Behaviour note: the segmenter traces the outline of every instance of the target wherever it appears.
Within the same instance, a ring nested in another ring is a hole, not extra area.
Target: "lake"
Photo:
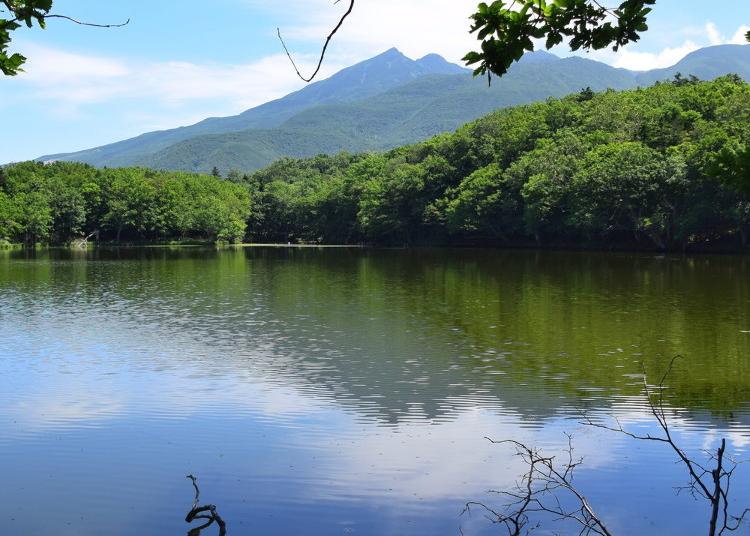
[[[654,384],[673,356],[682,355],[666,382],[666,410],[677,441],[696,459],[724,437],[733,456],[750,458],[750,258],[738,256],[664,256],[648,254],[467,250],[260,248],[171,248],[10,251],[0,253],[0,535],[185,535],[193,491],[187,473],[198,476],[203,501],[216,504],[232,535],[459,535],[504,534],[478,511],[460,515],[467,500],[502,506],[503,498],[488,491],[509,489],[526,468],[508,445],[492,445],[486,438],[519,440],[560,455],[571,432],[576,454],[584,459],[575,481],[617,534],[704,534],[709,507],[673,490],[687,482],[687,474],[668,447],[580,424],[584,414],[596,419],[616,417],[631,431],[658,433],[642,391],[643,366]],[[736,507],[750,506],[750,464],[737,469],[732,497]],[[567,532],[550,521],[538,533]]]

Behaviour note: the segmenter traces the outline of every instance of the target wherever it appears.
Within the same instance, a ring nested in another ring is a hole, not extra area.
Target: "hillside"
[[[180,172],[157,172],[143,168],[101,169],[74,163],[24,163],[0,169],[0,239],[64,241],[99,230],[103,240],[163,240],[195,238],[340,244],[365,243],[389,245],[446,244],[460,245],[493,244],[611,247],[669,250],[712,247],[744,248],[750,243],[750,84],[728,75],[710,83],[681,80],[628,91],[581,92],[559,99],[496,111],[449,134],[382,153],[322,155],[307,159],[283,159],[249,176],[233,173],[226,179]]]
[[[486,80],[464,75],[428,76],[379,95],[353,102],[315,107],[295,115],[276,129],[250,130],[228,134],[196,137],[174,145],[137,161],[138,165],[160,169],[176,169],[205,172],[216,166],[223,171],[234,169],[246,171],[257,169],[285,156],[301,157],[345,151],[356,152],[387,149],[421,140],[442,132],[454,130],[463,124],[497,109],[563,96],[589,86],[596,90],[611,88],[622,89],[634,86],[630,73],[596,62],[579,58],[559,59],[545,62],[526,62],[514,68],[509,75],[488,86]]]
[[[223,172],[233,169],[252,171],[285,156],[302,157],[323,153],[381,150],[419,141],[439,133],[454,130],[463,124],[496,109],[558,97],[589,87],[595,90],[632,88],[670,79],[677,73],[709,80],[728,73],[736,73],[750,81],[750,46],[726,45],[703,49],[690,54],[672,68],[646,72],[629,71],[579,57],[560,59],[548,53],[531,54],[489,88],[484,79],[474,79],[464,70],[434,55],[416,61],[410,60],[394,49],[296,93],[232,118],[212,119],[184,129],[150,134],[118,144],[80,153],[42,157],[42,160],[71,160],[111,166],[138,165],[155,168],[205,172],[216,166]]]
[[[148,133],[134,138],[92,149],[73,153],[48,155],[38,158],[43,161],[57,160],[85,162],[97,166],[122,166],[136,163],[138,159],[179,142],[199,135],[234,132],[252,128],[274,128],[298,112],[319,105],[359,99],[378,94],[426,75],[467,73],[465,69],[450,63],[436,55],[429,55],[417,60],[411,60],[394,48],[366,61],[342,70],[329,78],[309,85],[294,93],[246,111],[236,116],[221,118],[209,118],[191,126]]]

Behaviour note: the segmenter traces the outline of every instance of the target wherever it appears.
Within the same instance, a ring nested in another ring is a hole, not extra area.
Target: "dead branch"
[[[219,526],[219,536],[226,536],[226,524],[217,511],[217,507],[214,505],[199,506],[200,500],[200,491],[197,482],[197,478],[191,474],[186,477],[191,480],[193,486],[195,491],[195,496],[193,504],[185,519],[188,524],[198,519],[208,521],[203,525],[192,529],[188,532],[188,536],[199,536],[203,530],[215,523]]]
[[[613,536],[602,520],[596,513],[586,497],[574,484],[575,469],[583,463],[582,459],[574,457],[572,436],[568,436],[567,457],[560,462],[553,456],[545,456],[538,450],[514,440],[495,441],[490,439],[493,444],[511,444],[528,469],[512,490],[496,492],[509,500],[500,511],[480,502],[467,503],[462,514],[470,513],[472,509],[480,509],[490,521],[505,528],[509,536],[527,535],[540,525],[530,528],[531,516],[547,515],[552,516],[554,520],[574,523],[580,527],[579,535]],[[613,417],[616,426],[598,422],[585,415],[581,424],[616,432],[637,440],[650,441],[666,444],[673,450],[689,474],[689,482],[687,486],[676,488],[678,492],[686,490],[696,498],[701,498],[709,503],[711,511],[708,530],[708,536],[719,536],[738,530],[750,516],[750,507],[737,515],[729,514],[729,499],[732,477],[740,462],[726,455],[726,440],[722,439],[720,446],[715,452],[708,452],[708,462],[700,463],[692,459],[675,441],[670,428],[664,401],[665,383],[680,356],[674,356],[657,386],[650,386],[644,369],[644,391],[651,413],[659,425],[661,435],[637,434],[625,429],[617,418]],[[572,499],[574,506],[564,508],[561,493]]]
[[[672,358],[658,385],[654,388],[648,384],[645,367],[643,377],[644,391],[650,410],[660,427],[662,435],[658,436],[635,434],[624,429],[621,423],[615,418],[617,427],[593,421],[590,417],[584,416],[583,424],[597,428],[618,432],[634,439],[659,442],[669,445],[689,473],[689,485],[676,488],[678,492],[685,490],[695,497],[702,498],[709,503],[711,510],[708,535],[714,536],[738,530],[750,512],[748,508],[738,516],[729,515],[729,491],[733,474],[740,462],[730,459],[726,455],[726,440],[722,439],[721,443],[716,453],[708,452],[708,464],[702,464],[689,457],[685,451],[676,444],[670,429],[664,402],[665,383],[667,378],[672,372],[676,362],[683,356],[677,355]],[[713,464],[713,469],[705,466],[709,464]]]
[[[337,25],[327,37],[323,47],[321,53],[316,69],[310,77],[306,77],[302,75],[293,58],[281,34],[280,28],[277,28],[277,35],[298,77],[308,83],[316,77],[320,70],[324,61],[327,49],[332,39],[342,26],[345,21],[353,11],[355,0],[350,0],[350,4],[348,9],[341,18]],[[334,5],[339,3],[341,0],[335,0]]]
[[[497,441],[487,438],[492,444],[509,444],[515,448],[517,454],[529,468],[512,491],[493,492],[510,499],[501,513],[481,502],[467,502],[463,513],[470,513],[472,508],[479,508],[492,523],[504,526],[509,536],[519,536],[529,533],[540,525],[529,527],[531,514],[546,514],[551,516],[557,521],[567,521],[579,525],[581,535],[613,536],[612,534],[590,504],[585,496],[573,483],[575,470],[582,463],[582,459],[575,459],[572,436],[568,435],[567,458],[559,465],[554,456],[544,456],[540,451],[515,440]],[[572,498],[577,506],[573,507],[565,507],[560,499],[559,492],[565,492]]]

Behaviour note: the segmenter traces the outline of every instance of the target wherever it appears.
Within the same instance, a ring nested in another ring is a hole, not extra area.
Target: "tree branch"
[[[43,15],[44,20],[52,18],[63,19],[74,23],[79,25],[92,27],[105,28],[118,28],[123,27],[129,24],[131,19],[128,18],[125,22],[116,24],[104,24],[92,23],[78,20],[69,16],[56,14]]]
[[[530,514],[550,514],[558,521],[568,521],[580,525],[580,535],[596,534],[603,536],[612,536],[603,521],[596,513],[586,497],[573,483],[575,469],[582,464],[582,460],[574,457],[572,436],[568,436],[567,459],[560,464],[554,457],[543,456],[539,451],[514,440],[495,441],[488,438],[493,444],[509,444],[514,446],[517,454],[528,465],[528,471],[512,491],[497,492],[510,499],[503,512],[498,511],[478,502],[467,503],[463,513],[470,512],[472,507],[480,507],[492,523],[504,525],[510,536],[519,536],[532,532],[527,527],[530,521]],[[672,358],[657,387],[658,394],[649,386],[644,368],[644,392],[651,412],[663,432],[662,436],[636,434],[625,429],[615,416],[616,426],[599,423],[584,415],[582,424],[623,434],[633,439],[665,443],[670,446],[687,469],[690,476],[689,485],[677,488],[677,493],[687,489],[695,498],[699,496],[708,501],[711,508],[708,530],[708,536],[715,536],[738,530],[750,515],[750,507],[737,516],[729,514],[729,497],[732,476],[740,463],[726,455],[726,440],[722,439],[720,446],[716,452],[708,452],[710,469],[693,460],[675,442],[670,429],[664,402],[665,383],[680,355]],[[563,508],[559,495],[562,490],[574,498],[577,508]]]
[[[187,536],[199,536],[202,530],[209,527],[215,522],[219,528],[219,536],[226,536],[226,524],[217,511],[217,507],[214,505],[199,506],[200,498],[200,491],[197,482],[197,478],[189,474],[186,478],[190,479],[195,491],[195,496],[193,504],[185,519],[187,523],[191,523],[197,519],[207,520],[208,522],[201,526],[192,529]]]
[[[285,51],[287,56],[292,64],[298,77],[309,84],[318,74],[322,66],[329,45],[332,39],[342,26],[345,21],[353,11],[355,0],[350,0],[350,4],[348,9],[341,18],[333,30],[327,37],[320,56],[316,69],[310,77],[306,77],[302,75],[293,58],[281,34],[280,28],[277,28],[277,34]],[[338,4],[341,0],[336,0],[333,4]]]

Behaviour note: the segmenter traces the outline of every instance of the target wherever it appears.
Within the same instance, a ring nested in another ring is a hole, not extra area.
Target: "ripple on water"
[[[512,450],[484,439],[517,439],[560,454],[572,432],[576,451],[586,460],[579,473],[582,486],[625,533],[681,534],[703,521],[702,511],[671,492],[685,477],[670,451],[581,425],[582,415],[617,419],[631,430],[656,433],[642,389],[643,366],[657,376],[675,353],[685,356],[667,382],[666,400],[675,435],[696,456],[726,436],[734,453],[748,451],[750,427],[745,359],[750,349],[747,262],[731,256],[665,264],[646,256],[464,251],[424,252],[317,251],[251,250],[169,252],[154,251],[96,252],[85,260],[59,251],[28,260],[0,252],[0,421],[4,484],[10,492],[0,503],[0,534],[175,534],[185,530],[182,520],[193,495],[185,474],[199,475],[204,494],[242,534],[456,534],[460,524],[468,535],[493,532],[482,520],[456,517],[467,499],[498,501],[485,490],[510,487],[524,470]],[[743,474],[734,489],[750,489],[750,479]]]

